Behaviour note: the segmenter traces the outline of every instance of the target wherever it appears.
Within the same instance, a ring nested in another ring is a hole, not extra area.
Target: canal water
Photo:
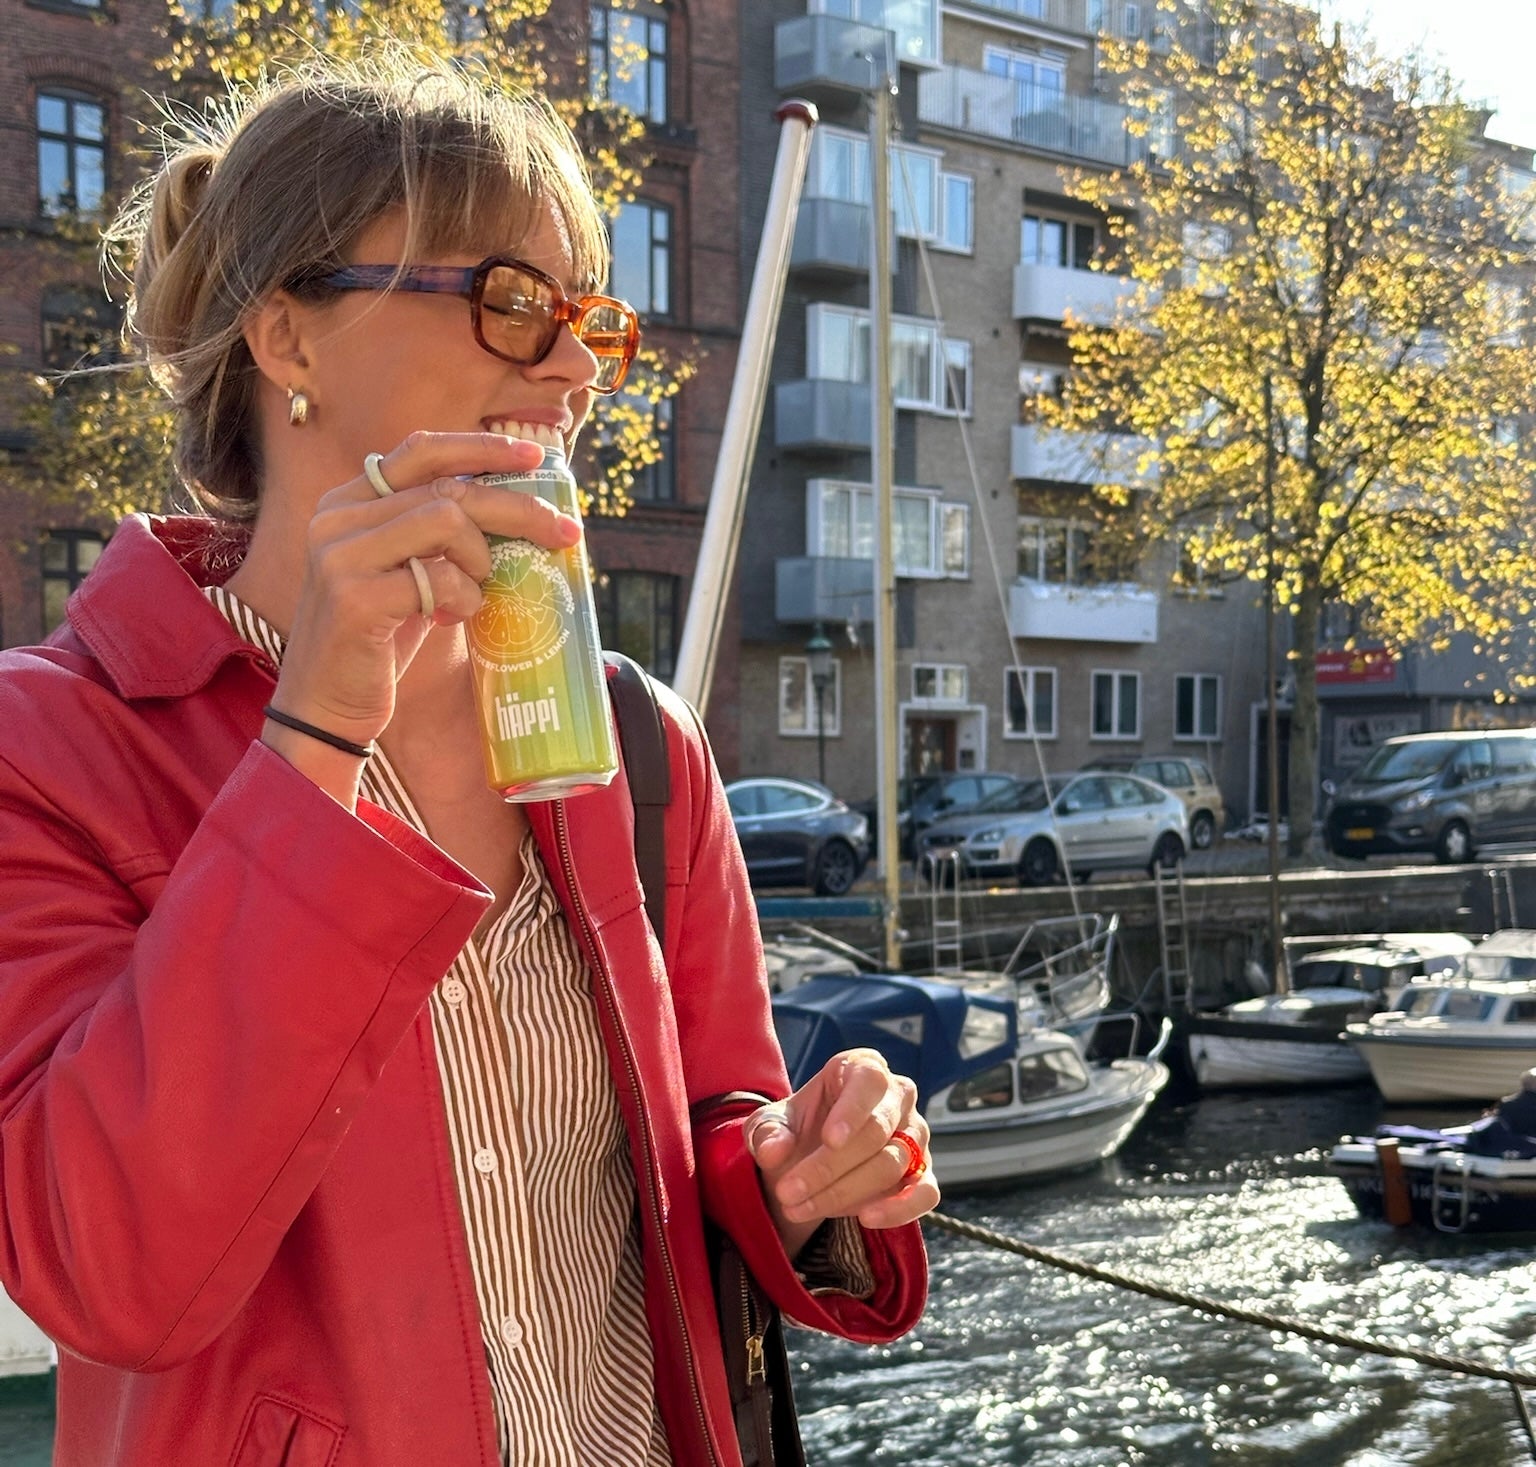
[[[1509,1467],[1533,1461],[1508,1387],[1277,1335],[1080,1279],[953,1235],[929,1232],[933,1294],[925,1319],[911,1337],[876,1351],[793,1332],[798,1395],[809,1458],[815,1463],[1060,1467],[1204,1467],[1204,1463],[1317,1467]],[[1324,1170],[1325,1151],[1344,1131],[1370,1132],[1381,1109],[1375,1090],[1362,1087],[1303,1095],[1213,1096],[1182,1104],[1164,1096],[1115,1160],[1080,1176],[945,1201],[943,1209],[960,1218],[1148,1280],[1387,1342],[1402,1342],[1536,1373],[1536,1242],[1407,1235],[1358,1219],[1341,1184]],[[1388,1118],[1422,1125],[1469,1119],[1469,1112],[1394,1111]]]
[[[1506,1386],[1279,1336],[1082,1280],[948,1234],[929,1232],[934,1282],[928,1315],[911,1337],[875,1351],[792,1332],[798,1395],[809,1458],[815,1465],[900,1463],[904,1467],[1229,1467],[1512,1467],[1533,1462]],[[944,1201],[953,1215],[1150,1280],[1334,1328],[1536,1372],[1536,1244],[1406,1234],[1358,1219],[1341,1185],[1322,1166],[1326,1149],[1342,1132],[1371,1130],[1380,1112],[1375,1090],[1363,1087],[1297,1096],[1207,1097],[1191,1103],[1160,1100],[1116,1160],[1079,1176]],[[32,1391],[8,1404],[0,1389],[0,1465],[45,1467],[51,1414]],[[1393,1112],[1390,1119],[1424,1124],[1467,1118],[1467,1112]]]

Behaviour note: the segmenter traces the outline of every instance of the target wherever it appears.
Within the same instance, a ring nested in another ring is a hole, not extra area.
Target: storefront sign
[[[1397,659],[1394,653],[1384,648],[1361,648],[1345,651],[1318,651],[1316,676],[1317,684],[1351,684],[1389,682],[1396,677]]]

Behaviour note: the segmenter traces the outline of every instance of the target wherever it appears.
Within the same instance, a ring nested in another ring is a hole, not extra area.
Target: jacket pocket
[[[288,1401],[272,1396],[263,1395],[256,1398],[248,1412],[231,1461],[231,1467],[332,1467],[338,1454],[343,1434],[342,1428],[319,1418]]]

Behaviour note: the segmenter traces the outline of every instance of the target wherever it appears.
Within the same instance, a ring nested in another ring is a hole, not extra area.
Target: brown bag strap
[[[670,770],[665,729],[651,680],[638,664],[623,654],[607,651],[603,657],[615,674],[608,680],[624,766],[634,811],[634,854],[641,883],[647,916],[659,942],[664,940],[665,906],[665,814],[670,801]]]

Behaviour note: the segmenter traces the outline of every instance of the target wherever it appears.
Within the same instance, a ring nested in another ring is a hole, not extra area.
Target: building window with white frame
[[[818,734],[816,695],[809,658],[802,656],[781,656],[779,662],[778,724],[780,736],[816,738]],[[841,670],[840,660],[834,657],[831,662],[831,679],[822,696],[820,731],[824,737],[840,736]]]
[[[891,321],[891,390],[897,408],[951,414],[944,361],[964,359],[967,365],[965,391],[969,395],[969,342],[940,337],[933,320],[897,316]],[[870,380],[870,319],[867,311],[815,301],[807,307],[807,364],[809,378],[864,383]]]
[[[1005,668],[1004,725],[1004,738],[1030,738],[1051,739],[1056,738],[1057,670],[1050,667],[1021,666]]]
[[[964,416],[970,416],[972,405],[972,358],[970,341],[947,338],[943,343],[944,355],[944,402],[946,411]]]
[[[912,578],[950,577],[961,578],[969,574],[969,507],[943,504],[935,491],[894,487],[892,504],[894,565],[897,575]],[[872,559],[874,552],[874,501],[870,485],[836,480],[810,480],[807,486],[806,542],[811,555],[835,558]]]
[[[1091,718],[1091,739],[1140,739],[1140,673],[1134,672],[1100,670],[1092,673]]]
[[[938,232],[934,244],[937,249],[970,255],[974,250],[974,203],[975,181],[970,175],[942,171],[939,176],[940,204]]]
[[[1069,520],[1060,520],[1026,515],[1019,518],[1017,574],[1020,579],[1051,584],[1084,586],[1128,583],[1134,579],[1133,571],[1121,562],[1114,548],[1107,547],[1093,525]]]
[[[1221,677],[1214,674],[1182,674],[1176,676],[1174,739],[1211,741],[1220,739]]]
[[[1091,269],[1098,250],[1097,228],[1092,222],[1030,213],[1022,215],[1020,237],[1020,264],[1059,267],[1081,270]]]
[[[964,664],[937,664],[917,663],[912,666],[912,697],[914,702],[956,704],[965,704],[968,698],[968,667]]]

